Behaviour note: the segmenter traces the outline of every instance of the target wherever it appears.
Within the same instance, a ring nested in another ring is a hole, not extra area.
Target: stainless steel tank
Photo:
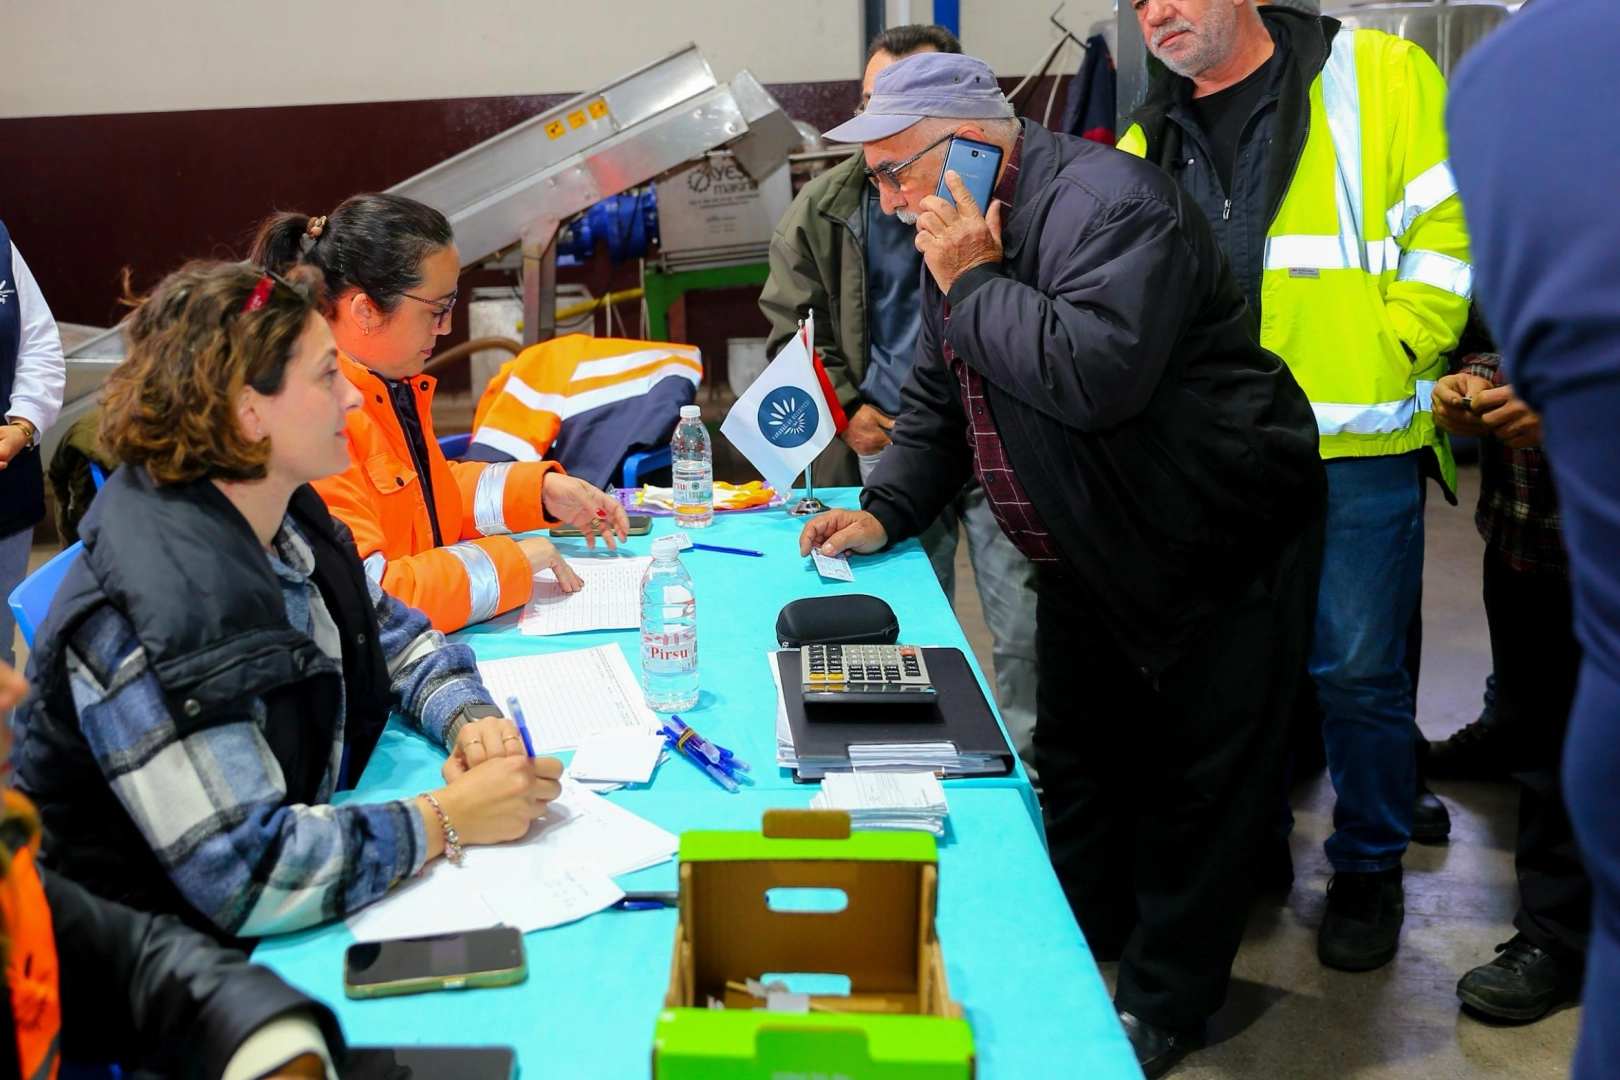
[[[1341,8],[1324,12],[1339,20],[1348,29],[1378,29],[1418,44],[1432,57],[1448,79],[1456,65],[1471,48],[1509,17],[1510,9],[1506,4],[1485,2],[1432,3],[1410,2],[1382,2]]]

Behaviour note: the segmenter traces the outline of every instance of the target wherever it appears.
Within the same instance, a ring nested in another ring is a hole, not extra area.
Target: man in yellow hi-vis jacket
[[[1414,687],[1403,663],[1406,630],[1419,602],[1423,556],[1423,476],[1429,473],[1454,489],[1455,463],[1429,412],[1431,391],[1466,320],[1473,275],[1464,220],[1448,161],[1443,76],[1420,47],[1378,31],[1343,29],[1336,20],[1242,0],[1135,0],[1148,48],[1170,69],[1153,87],[1118,146],[1164,166],[1208,216],[1257,317],[1260,343],[1283,358],[1313,404],[1329,478],[1327,537],[1310,666],[1323,713],[1329,765],[1337,796],[1334,833],[1325,846],[1335,873],[1318,947],[1323,963],[1346,970],[1372,970],[1395,956],[1403,914],[1401,861],[1412,832],[1414,800]]]

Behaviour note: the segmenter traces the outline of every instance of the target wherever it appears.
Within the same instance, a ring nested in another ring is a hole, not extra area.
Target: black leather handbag
[[[780,610],[776,625],[777,640],[784,649],[814,644],[895,644],[899,635],[899,624],[893,609],[880,598],[867,594],[848,594],[833,596],[811,597],[793,601]]]

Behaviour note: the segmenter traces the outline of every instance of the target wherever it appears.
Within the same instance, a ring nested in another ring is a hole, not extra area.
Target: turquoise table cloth
[[[1093,960],[1049,864],[1027,780],[1022,771],[1005,779],[949,781],[949,830],[941,842],[938,923],[953,998],[963,1003],[974,1032],[980,1077],[990,1080],[1059,1076],[1130,1080],[1141,1076]],[[528,935],[529,979],[519,986],[368,1001],[350,1001],[341,990],[342,956],[353,937],[341,923],[262,942],[254,957],[335,1009],[355,1045],[511,1045],[524,1077],[648,1078],[653,1030],[667,984],[676,917],[674,911],[608,911],[573,924]],[[729,795],[683,759],[662,763],[650,784],[613,793],[609,799],[675,833],[690,829],[758,829],[766,808],[806,806],[816,790],[775,766],[775,687],[766,663],[778,610],[793,598],[839,592],[873,592],[894,606],[907,643],[958,647],[973,657],[920,547],[913,540],[883,555],[854,559],[855,584],[824,582],[797,552],[798,521],[777,510],[722,516],[695,540],[764,551],[764,559],[691,550],[683,555],[697,594],[702,698],[686,717],[698,730],[752,762],[756,783]],[[337,800],[380,801],[439,787],[442,752],[395,720],[383,737],[358,787]],[[638,665],[638,637],[635,631],[524,638],[508,616],[457,635],[483,659],[615,643]],[[616,879],[626,889],[674,889],[674,862]],[[853,506],[856,491],[841,488],[821,496],[834,505]],[[647,554],[651,536],[630,542],[634,554]],[[673,529],[669,519],[655,519],[655,535]]]

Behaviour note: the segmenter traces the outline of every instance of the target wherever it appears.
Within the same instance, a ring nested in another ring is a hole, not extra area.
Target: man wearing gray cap
[[[1221,1006],[1246,917],[1252,871],[1280,774],[1285,732],[1312,619],[1325,487],[1312,409],[1283,363],[1251,340],[1247,306],[1203,216],[1163,172],[1117,151],[1016,119],[984,62],[936,53],[904,59],[878,75],[866,111],[827,136],[859,143],[886,211],[914,221],[925,264],[920,341],[888,447],[855,511],[835,510],[806,524],[800,549],[868,553],[920,532],[971,474],[980,478],[1002,530],[1038,566],[1036,750],[1045,790],[1053,864],[1096,955],[1121,958],[1115,1007],[1148,1077],[1160,1075],[1199,1041],[1206,1018]],[[945,177],[953,202],[935,196],[953,135],[995,145],[1003,158],[988,207],[981,211],[954,172]]]

